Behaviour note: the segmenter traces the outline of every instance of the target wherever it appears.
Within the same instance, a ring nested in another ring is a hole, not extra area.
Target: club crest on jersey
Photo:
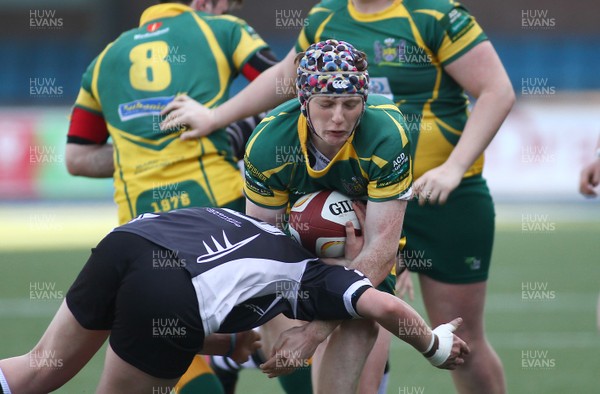
[[[366,195],[366,181],[362,178],[357,177],[353,176],[350,181],[345,179],[341,179],[342,185],[344,189],[346,194],[350,196],[362,196]]]
[[[399,62],[403,58],[405,53],[406,41],[401,39],[397,45],[395,39],[390,37],[385,39],[382,44],[380,40],[374,41],[374,48],[375,58],[374,60],[376,64],[382,63],[386,63]]]
[[[149,24],[147,27],[147,31],[150,32],[154,32],[159,29],[162,25],[162,22],[156,22]]]

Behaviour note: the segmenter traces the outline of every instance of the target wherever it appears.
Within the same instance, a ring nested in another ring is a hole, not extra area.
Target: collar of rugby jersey
[[[312,178],[319,178],[326,175],[334,162],[343,160],[347,160],[351,157],[358,159],[358,157],[354,151],[352,144],[358,125],[356,127],[353,133],[348,138],[337,153],[331,160],[326,167],[320,170],[314,170],[310,165],[308,154],[307,142],[310,134],[307,119],[303,114],[300,114],[297,124],[297,130],[301,146],[301,149],[305,159],[305,162],[308,173]]]
[[[153,20],[162,18],[173,17],[181,14],[185,12],[192,12],[195,10],[188,6],[182,4],[169,3],[165,4],[160,4],[152,6],[146,9],[143,13],[140,18],[140,27],[147,23]]]
[[[348,0],[348,11],[352,18],[358,21],[363,22],[373,22],[390,18],[397,17],[407,17],[408,13],[404,7],[400,7],[402,4],[402,0],[395,0],[386,8],[380,11],[373,13],[362,13],[358,11],[354,5],[352,0]]]

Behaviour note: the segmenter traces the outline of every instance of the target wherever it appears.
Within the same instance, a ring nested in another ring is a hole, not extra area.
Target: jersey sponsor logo
[[[408,155],[406,155],[403,151],[393,162],[393,171],[397,171],[400,170],[403,165],[408,162]]]
[[[246,156],[244,159],[244,166],[246,173],[258,179],[263,182],[267,180],[267,177],[260,171],[254,166],[250,162]]]
[[[152,33],[153,32],[157,31],[162,25],[162,22],[156,22],[149,24],[147,27],[147,31]]]
[[[446,33],[452,42],[456,41],[463,36],[475,25],[472,17],[463,9],[458,8],[454,8],[447,14],[442,18],[440,22],[442,26],[445,26]]]
[[[161,110],[170,102],[173,100],[174,96],[169,96],[167,97],[155,97],[137,100],[131,102],[119,104],[118,109],[118,113],[121,121],[126,121],[140,117],[160,115]]]
[[[245,183],[245,185],[247,189],[259,195],[266,197],[274,197],[274,192],[267,187],[266,185],[262,184],[262,183],[250,178],[246,172]]]
[[[400,178],[399,173],[395,172],[394,172],[382,178],[377,181],[376,188],[384,188],[394,184],[398,184],[400,182]]]
[[[348,85],[348,82],[345,80],[334,80],[332,83],[333,88],[338,89],[346,89]]]
[[[377,181],[376,188],[384,188],[391,185],[400,183],[410,175],[410,162],[407,154],[402,153],[392,163],[393,167],[391,173],[390,173]]]
[[[249,243],[260,235],[259,233],[255,235],[238,242],[234,244],[231,244],[226,235],[224,229],[222,233],[224,240],[225,246],[222,246],[212,235],[211,238],[213,242],[215,250],[214,250],[203,240],[203,244],[208,253],[198,256],[196,262],[199,263],[205,263],[216,260],[233,252],[240,248]]]
[[[142,39],[151,38],[164,34],[168,33],[170,29],[171,28],[167,27],[166,28],[147,33],[139,34],[135,34],[133,38],[134,40],[138,40]]]
[[[215,209],[211,208],[207,208],[206,211],[231,224],[239,228],[242,226],[242,222],[239,221],[234,219]],[[234,211],[224,208],[222,209],[224,210],[231,213],[235,213]]]

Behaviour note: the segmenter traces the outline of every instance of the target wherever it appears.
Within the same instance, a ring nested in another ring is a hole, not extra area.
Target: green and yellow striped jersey
[[[408,133],[419,135],[417,143],[413,145],[415,178],[445,162],[459,139],[468,116],[468,100],[462,88],[445,72],[443,67],[455,60],[477,44],[487,39],[479,25],[463,6],[451,0],[396,0],[389,8],[374,14],[363,14],[357,11],[350,0],[325,0],[313,7],[308,17],[308,22],[301,32],[296,44],[296,51],[303,51],[312,43],[331,38],[347,41],[367,54],[371,79],[370,92],[384,95],[393,100],[402,112],[406,120]],[[483,165],[482,155],[464,175],[471,176],[482,172]]]
[[[411,198],[412,164],[409,140],[404,130],[405,124],[399,111],[392,101],[380,96],[368,97],[365,111],[357,128],[333,159],[321,170],[311,169],[307,144],[309,130],[306,117],[301,114],[299,100],[293,99],[279,106],[262,121],[252,134],[246,147],[245,166],[245,191],[246,197],[259,206],[274,209],[286,207],[305,194],[324,189],[336,190],[356,199],[364,198],[375,202]]]
[[[108,46],[91,64],[83,76],[81,90],[74,106],[103,115],[114,146],[114,174],[115,200],[119,208],[119,222],[123,224],[140,213],[163,211],[189,206],[222,206],[242,197],[243,183],[226,134],[223,129],[198,140],[184,141],[179,138],[182,130],[160,131],[160,111],[178,94],[184,93],[210,108],[226,102],[232,81],[252,56],[267,45],[245,22],[232,16],[216,16],[196,11],[181,4],[163,4],[148,8],[141,17],[140,27],[124,33]]]

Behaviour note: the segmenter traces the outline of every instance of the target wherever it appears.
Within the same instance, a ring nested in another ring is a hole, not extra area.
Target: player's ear
[[[190,3],[190,7],[194,9],[194,10],[201,11],[205,12],[207,4],[206,4],[208,0],[194,0]]]

